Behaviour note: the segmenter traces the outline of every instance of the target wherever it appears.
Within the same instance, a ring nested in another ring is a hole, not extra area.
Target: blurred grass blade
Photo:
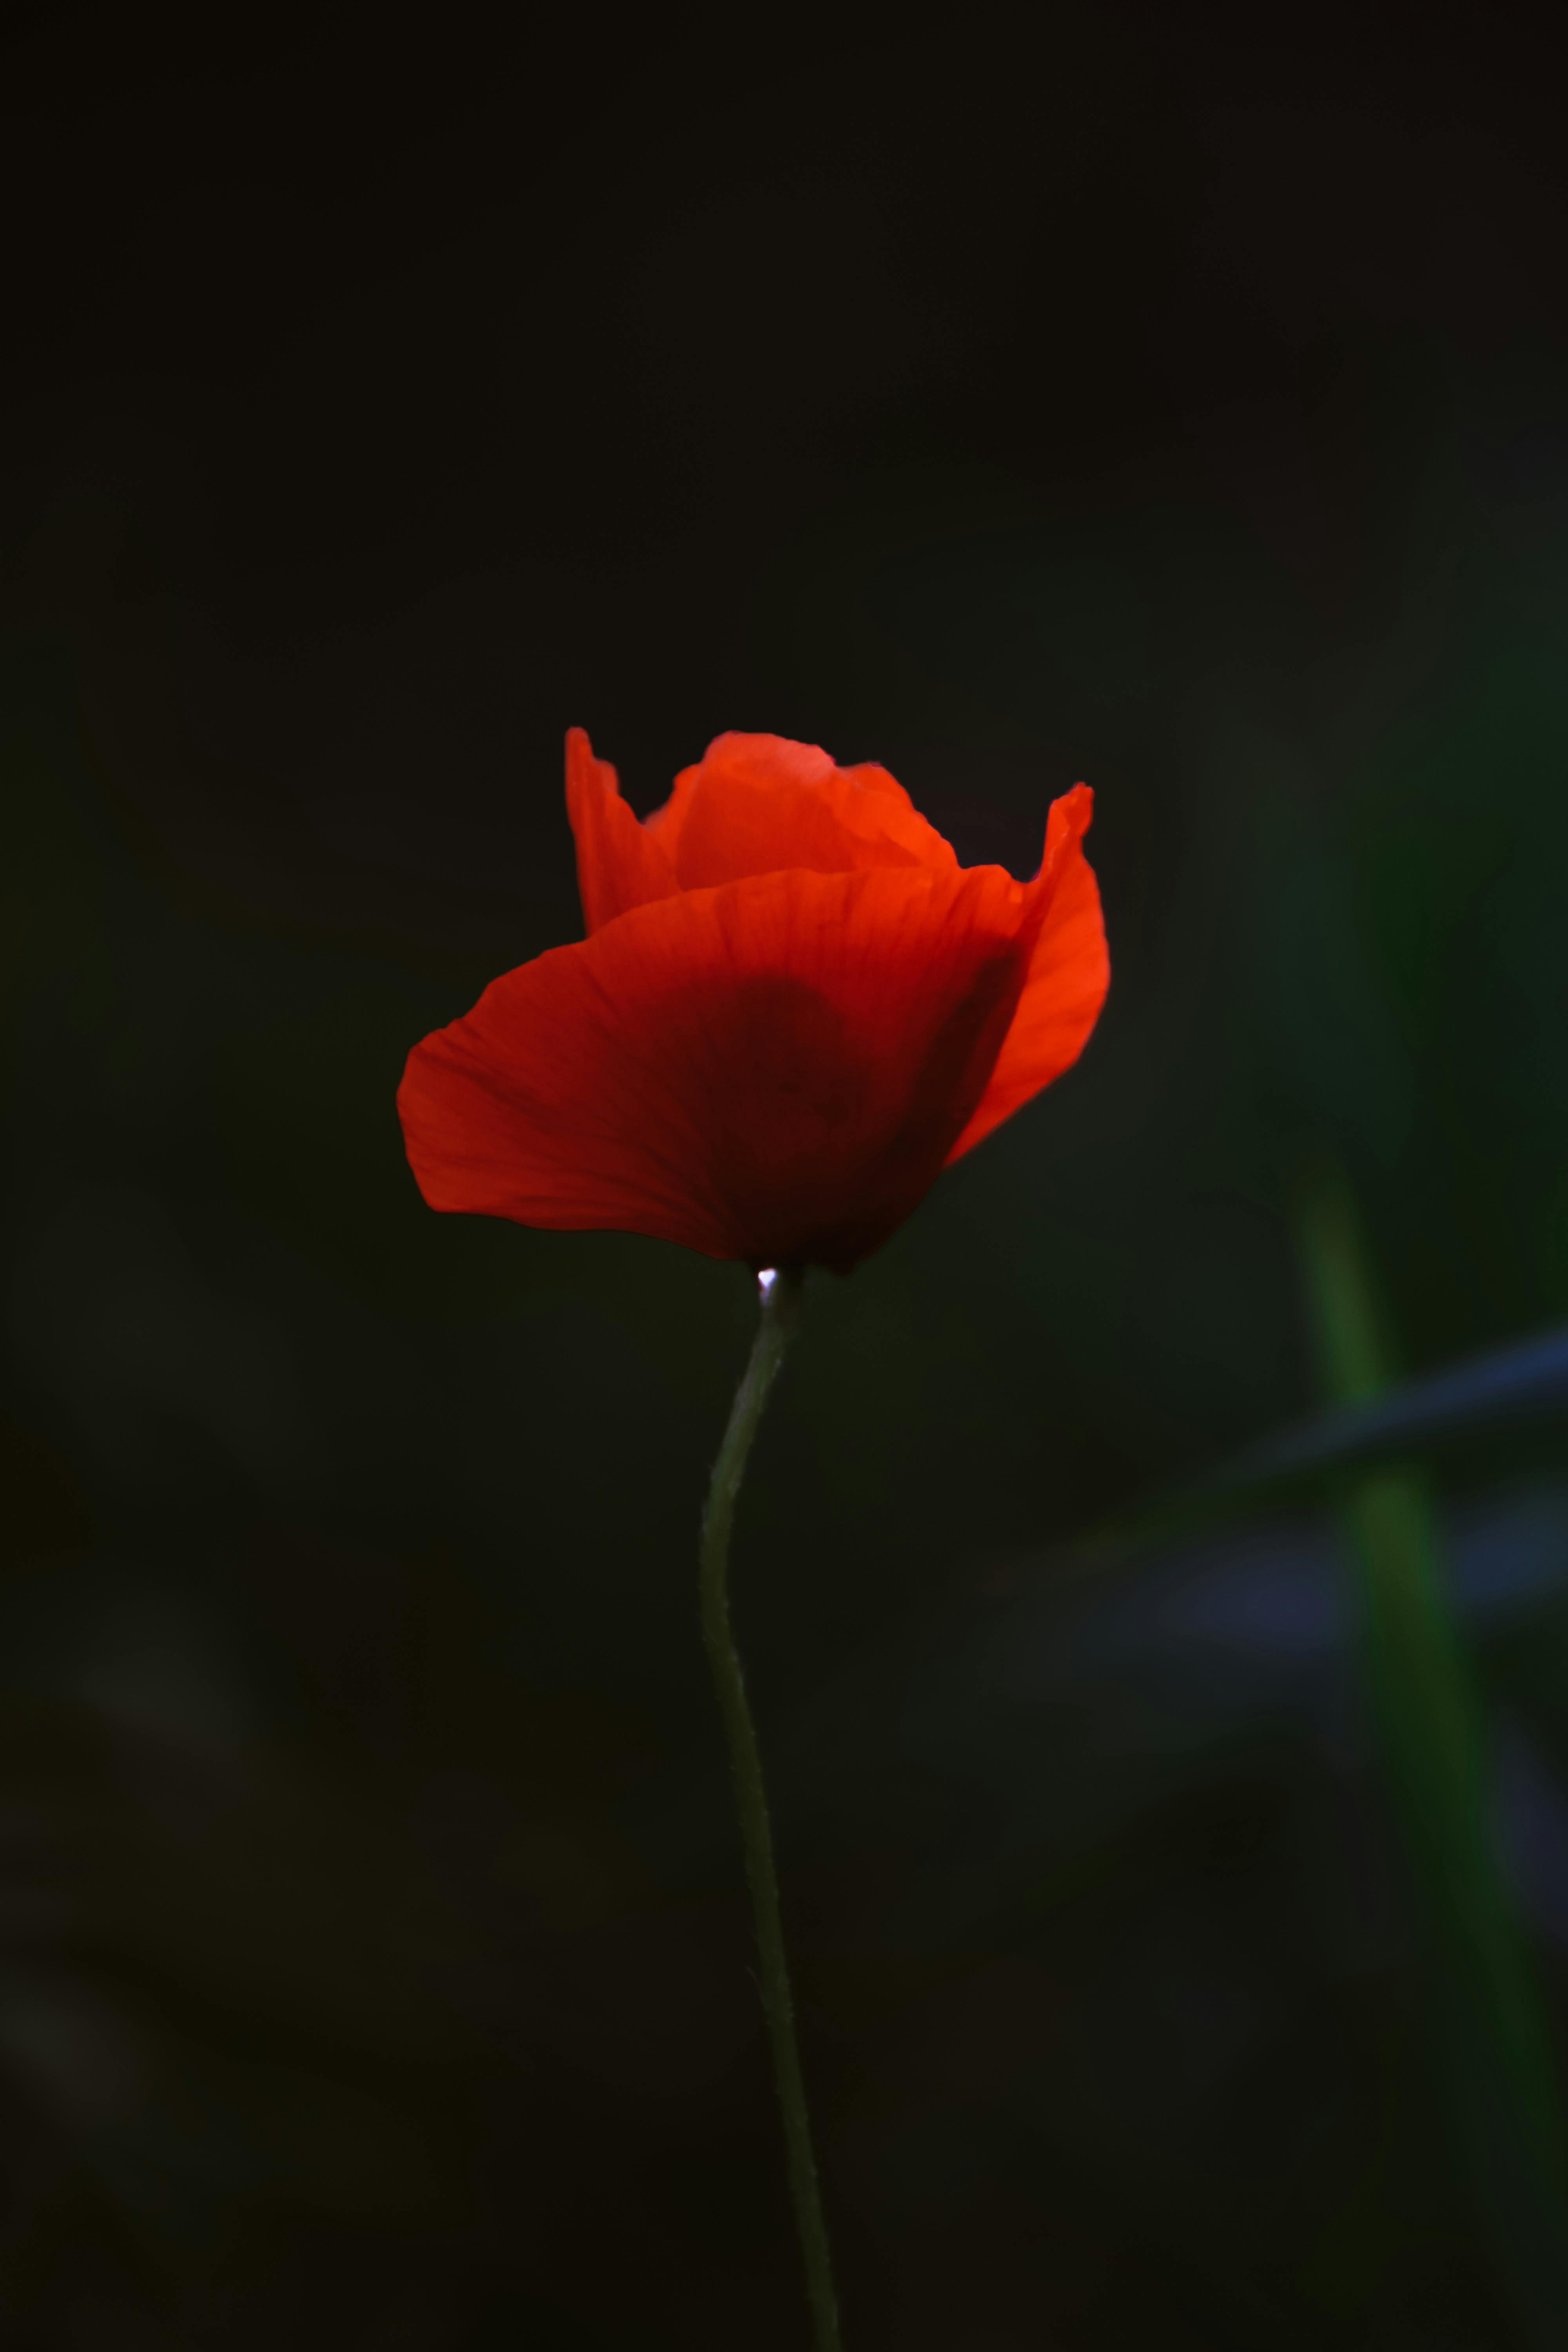
[[[1344,1400],[1278,1435],[1266,1438],[1193,1481],[1099,1528],[1075,1547],[1072,1557],[1079,1572],[1101,1572],[1130,1561],[1156,1541],[1168,1541],[1185,1528],[1203,1528],[1231,1506],[1254,1500],[1269,1488],[1320,1485],[1326,1477],[1396,1454],[1405,1456],[1442,1441],[1502,1423],[1568,1414],[1568,1328],[1558,1328],[1393,1387],[1330,1389]]]
[[[1543,2348],[1568,2341],[1568,2174],[1551,2044],[1527,1950],[1494,1851],[1479,1712],[1441,1569],[1436,1517],[1425,1480],[1415,1469],[1393,1465],[1349,1473],[1342,1503],[1354,1560],[1359,1639],[1386,1783],[1407,1858],[1430,1987],[1433,2032],[1457,2141],[1486,2238],[1530,2344]],[[1303,1187],[1299,1208],[1301,1249],[1324,1386],[1335,1404],[1353,1407],[1379,1394],[1388,1368],[1354,1202],[1343,1179],[1322,1171]]]
[[[1353,1400],[1250,1449],[1204,1482],[1207,1496],[1331,1468],[1394,1450],[1405,1451],[1489,1423],[1568,1412],[1568,1329],[1558,1328],[1477,1357],[1385,1391],[1359,1390]]]

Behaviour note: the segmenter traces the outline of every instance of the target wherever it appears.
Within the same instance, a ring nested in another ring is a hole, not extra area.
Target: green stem
[[[761,1323],[713,1472],[702,1528],[700,1581],[702,1631],[729,1749],[759,1960],[761,1990],[783,2120],[790,2187],[818,2352],[841,2352],[842,2342],[794,2012],[768,1810],[757,1739],[731,1628],[728,1595],[728,1558],[736,1502],[750,1451],[798,1316],[805,1269],[787,1266],[764,1282]]]

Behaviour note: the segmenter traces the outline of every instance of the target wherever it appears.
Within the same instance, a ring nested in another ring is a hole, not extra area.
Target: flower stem
[[[702,1632],[727,1739],[760,1967],[760,1987],[784,2126],[789,2181],[818,2352],[841,2352],[842,2342],[795,2020],[770,1824],[759,1747],[731,1623],[728,1592],[728,1558],[736,1502],[752,1444],[798,1317],[805,1269],[788,1266],[762,1280],[763,1302],[760,1327],[715,1465],[702,1526],[700,1583]]]

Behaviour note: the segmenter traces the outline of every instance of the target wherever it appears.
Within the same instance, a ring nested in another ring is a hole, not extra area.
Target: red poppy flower
[[[895,1230],[941,1172],[1076,1060],[1100,1010],[1110,973],[1096,882],[1080,849],[1093,798],[1082,784],[1051,805],[1040,873],[1024,885],[995,866],[965,869],[888,772],[873,764],[841,770],[819,749],[766,735],[724,734],[679,778],[667,804],[639,824],[580,729],[567,735],[567,795],[588,938],[541,956],[491,983],[471,1013],[413,1049],[397,1098],[412,1169],[429,1205],[560,1229],[626,1229],[759,1266],[815,1262],[846,1272]]]

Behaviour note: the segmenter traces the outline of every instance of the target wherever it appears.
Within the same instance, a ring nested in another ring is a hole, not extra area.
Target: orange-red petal
[[[495,982],[468,1015],[414,1048],[398,1097],[411,1164],[429,1204],[558,1228],[626,1229],[759,1265],[814,1261],[846,1270],[895,1229],[926,1191],[979,1105],[1022,987],[1031,912],[1026,891],[997,868],[880,867],[834,875],[792,870],[645,903],[574,946],[552,950]]]
[[[1080,845],[1092,812],[1092,793],[1080,784],[1051,805],[1042,871],[1031,889],[1045,897],[1045,908],[1019,1003],[982,1097],[948,1153],[949,1163],[962,1156],[1077,1060],[1099,1016],[1109,986],[1109,959],[1097,881]]]
[[[679,774],[669,801],[647,819],[647,831],[669,856],[682,888],[714,887],[752,875],[794,868],[827,872],[919,866],[951,874],[958,864],[950,845],[915,810],[906,792],[886,770],[869,763],[841,770],[822,749],[773,736],[730,732],[716,738],[700,762]]]
[[[566,802],[575,842],[579,888],[586,927],[590,933],[633,907],[674,895],[679,887],[668,852],[652,837],[621,797],[615,767],[595,758],[586,731],[574,727],[566,736]]]

